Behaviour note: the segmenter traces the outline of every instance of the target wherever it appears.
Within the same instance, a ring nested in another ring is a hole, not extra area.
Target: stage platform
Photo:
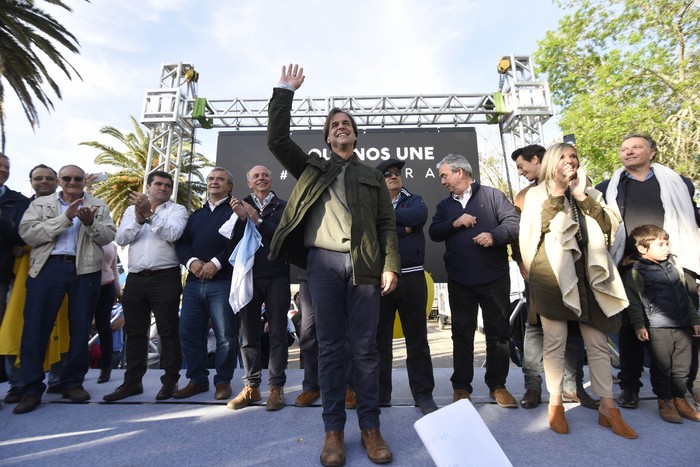
[[[115,370],[109,383],[97,385],[98,370],[90,370],[84,386],[93,395],[90,402],[79,404],[68,403],[58,395],[44,394],[41,406],[29,414],[13,415],[11,405],[4,404],[0,413],[0,465],[47,466],[308,466],[318,465],[323,439],[321,407],[297,408],[292,405],[301,388],[302,370],[288,370],[284,409],[277,412],[265,412],[263,404],[232,412],[225,408],[226,401],[214,401],[213,390],[185,400],[156,402],[155,396],[160,386],[160,370],[149,370],[144,381],[144,394],[113,403],[104,403],[101,398],[121,383],[124,372]],[[483,380],[485,369],[477,368],[475,377],[473,405],[514,466],[675,466],[696,466],[700,464],[696,450],[700,437],[700,424],[687,421],[680,425],[662,422],[645,372],[640,408],[634,410],[622,409],[623,417],[639,434],[638,440],[624,440],[597,424],[597,412],[572,404],[566,404],[566,414],[570,429],[570,435],[556,435],[548,427],[546,402],[536,409],[502,409],[490,400]],[[426,466],[435,465],[412,425],[422,416],[411,400],[405,369],[395,369],[392,407],[381,409],[382,432],[394,453],[393,466]],[[347,466],[371,466],[360,443],[355,411],[349,411],[345,433]],[[450,368],[435,368],[435,400],[441,408],[451,402]],[[519,399],[523,392],[520,368],[511,368],[507,387]],[[465,466],[476,465],[469,442],[470,425],[463,428],[467,442],[461,447]],[[242,389],[241,370],[236,370],[233,383],[234,396]],[[0,383],[0,394],[4,396],[9,386]],[[266,399],[268,390],[264,387],[262,404]]]

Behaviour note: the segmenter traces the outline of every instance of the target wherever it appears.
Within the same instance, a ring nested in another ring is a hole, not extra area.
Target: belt
[[[129,273],[138,276],[148,277],[157,275],[170,272],[177,271],[179,272],[180,268],[179,265],[175,267],[156,270],[150,270],[148,269],[136,272]]]
[[[53,261],[70,262],[75,263],[76,257],[77,256],[69,255],[50,255],[48,259]]]

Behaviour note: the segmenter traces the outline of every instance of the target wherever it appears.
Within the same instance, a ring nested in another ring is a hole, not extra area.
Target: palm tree
[[[107,126],[100,129],[100,133],[112,137],[124,146],[125,150],[121,151],[110,146],[96,141],[79,143],[97,149],[101,152],[95,159],[95,164],[104,164],[121,168],[118,172],[109,175],[106,180],[95,184],[93,188],[94,195],[104,200],[109,206],[114,221],[118,226],[124,212],[129,205],[129,194],[134,191],[140,192],[143,186],[150,138],[132,115],[131,119],[135,132],[126,134],[111,126]],[[202,155],[196,152],[192,158],[192,148],[190,143],[185,143],[182,151],[189,154],[182,159],[187,162],[182,164],[177,197],[177,202],[193,210],[201,207],[201,195],[206,192],[206,183],[200,170],[214,165]]]
[[[50,87],[59,99],[61,99],[60,89],[49,73],[44,62],[48,59],[72,80],[72,72],[80,79],[79,74],[54,45],[58,43],[70,52],[79,53],[79,44],[77,39],[51,16],[35,6],[33,0],[0,0],[0,152],[5,150],[4,82],[6,81],[18,96],[30,125],[33,129],[40,124],[35,99],[51,111],[53,103],[45,91],[46,84]],[[70,12],[72,9],[60,0],[44,0],[48,3],[56,5]]]

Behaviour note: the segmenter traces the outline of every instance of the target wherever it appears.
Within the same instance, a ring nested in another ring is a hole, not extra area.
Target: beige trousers
[[[563,382],[565,359],[565,352],[568,330],[568,325],[566,321],[559,321],[551,320],[541,316],[542,327],[544,335],[543,350],[543,359],[546,383],[550,396],[561,396],[563,389]],[[607,344],[607,335],[600,330],[579,322],[580,329],[584,342],[587,355],[592,389],[598,397],[613,398],[612,368]]]

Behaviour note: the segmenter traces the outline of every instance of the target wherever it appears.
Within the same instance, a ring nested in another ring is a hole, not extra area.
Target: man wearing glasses
[[[30,270],[26,285],[27,295],[24,311],[25,322],[21,343],[21,374],[24,390],[22,398],[13,411],[17,414],[31,412],[39,405],[45,389],[43,363],[46,347],[60,306],[65,294],[69,297],[70,344],[65,366],[62,373],[63,397],[75,403],[90,400],[90,395],[83,387],[83,381],[89,367],[87,345],[90,322],[99,295],[103,257],[102,247],[114,240],[116,230],[106,204],[85,192],[85,173],[79,166],[67,165],[59,170],[59,186],[63,189],[56,194],[35,199],[29,206],[22,219],[19,229],[20,236],[32,248]]]
[[[401,170],[406,162],[388,158],[376,167],[383,174],[394,207],[401,264],[401,273],[395,291],[380,297],[380,313],[377,331],[377,348],[379,355],[379,406],[390,406],[392,387],[392,352],[394,321],[397,308],[405,336],[407,356],[406,362],[410,389],[415,403],[424,415],[438,410],[433,398],[434,381],[431,357],[427,336],[426,314],[427,290],[424,268],[425,240],[423,229],[428,217],[428,210],[421,196],[411,193],[402,186]]]

